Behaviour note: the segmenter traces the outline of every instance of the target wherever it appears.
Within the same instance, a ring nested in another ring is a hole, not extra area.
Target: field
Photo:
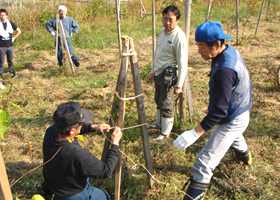
[[[55,16],[58,3],[54,1],[48,2],[40,1],[28,11],[20,12],[9,6],[10,20],[16,22],[23,32],[15,41],[15,62],[17,67],[24,66],[17,70],[18,79],[10,79],[6,63],[3,78],[12,91],[1,100],[0,109],[8,100],[19,106],[24,112],[12,106],[7,108],[11,117],[11,123],[0,144],[10,184],[14,182],[25,173],[42,163],[42,143],[45,131],[52,123],[52,115],[59,104],[70,100],[79,102],[83,107],[94,112],[94,123],[108,123],[111,111],[121,60],[119,53],[113,5],[102,2],[94,3],[95,8],[89,3],[65,3],[68,8],[68,12],[80,25],[80,32],[72,37],[72,44],[81,64],[73,78],[68,65],[58,67],[54,66],[55,53],[54,46],[54,38],[44,29],[44,23]],[[257,199],[267,200],[280,199],[280,150],[279,124],[280,98],[279,87],[277,83],[277,70],[280,65],[279,14],[279,5],[274,9],[271,2],[270,14],[266,20],[266,4],[256,38],[255,32],[261,1],[253,0],[250,9],[250,16],[247,16],[247,6],[249,1],[241,1],[239,42],[236,46],[235,11],[235,1],[214,1],[210,21],[222,21],[225,32],[235,38],[226,42],[236,47],[242,56],[251,76],[253,91],[253,106],[250,112],[250,124],[244,134],[253,156],[253,171],[244,171],[242,164],[238,162],[233,152],[229,151],[215,170],[206,198],[210,200],[226,199],[230,200]],[[179,134],[196,126],[206,114],[208,102],[208,86],[210,63],[203,60],[198,54],[194,39],[195,27],[205,21],[207,2],[193,0],[189,50],[189,72],[194,112],[193,124],[189,124],[189,119],[181,123],[176,114],[176,122],[170,139],[160,143],[155,140],[159,132],[152,130],[148,131],[154,173],[156,178],[153,188],[149,188],[146,171],[135,164],[145,164],[140,132],[138,128],[124,130],[123,152],[135,163],[123,156],[121,199],[143,199],[147,200],[158,199],[174,200],[183,198],[182,191],[183,185],[192,175],[191,168],[196,156],[207,141],[212,131],[207,132],[194,144],[183,152],[175,149],[172,143]],[[145,111],[148,125],[155,122],[156,106],[153,100],[154,90],[153,83],[149,80],[152,58],[151,15],[140,18],[141,5],[137,0],[121,6],[123,14],[122,27],[122,34],[132,37],[136,50],[143,90]],[[41,167],[25,176],[12,187],[13,198],[30,199],[36,193],[36,189],[43,180]],[[88,134],[80,144],[101,159],[105,139],[103,134]],[[130,127],[138,124],[136,101],[126,101],[125,127]],[[113,198],[114,182],[113,177],[106,180],[91,180],[92,185],[107,190]],[[161,27],[161,10],[168,5],[166,1],[156,1],[157,21],[157,35]],[[127,96],[134,96],[132,78],[129,70]],[[150,1],[146,0],[144,4],[148,13],[151,9]],[[185,6],[182,2],[173,0],[181,9]],[[182,28],[183,17],[178,25]]]

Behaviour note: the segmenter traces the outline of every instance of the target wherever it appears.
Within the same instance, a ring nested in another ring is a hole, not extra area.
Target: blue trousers
[[[61,42],[60,38],[58,38],[58,56],[57,54],[58,62],[61,64],[63,64],[63,56]],[[74,61],[72,62],[77,62],[78,60],[78,59],[74,52],[70,39],[67,39],[67,42],[69,49],[71,57],[71,59]]]
[[[110,200],[110,196],[104,191],[97,188],[91,186],[88,178],[87,184],[84,190],[81,192],[75,195],[70,197],[66,197],[55,194],[53,200]]]

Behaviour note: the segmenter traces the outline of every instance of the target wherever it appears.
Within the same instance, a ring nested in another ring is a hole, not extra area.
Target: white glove
[[[183,132],[178,138],[177,136],[177,138],[173,143],[175,148],[177,148],[179,150],[184,150],[195,142],[199,137],[196,133],[194,129],[191,130]]]
[[[53,30],[51,33],[54,37],[56,34]]]
[[[14,42],[14,40],[16,39],[12,38],[12,42]]]

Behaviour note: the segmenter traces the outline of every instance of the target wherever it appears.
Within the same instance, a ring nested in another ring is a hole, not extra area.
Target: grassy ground
[[[114,22],[113,9],[104,12],[108,12],[101,25],[91,23],[100,21],[102,14],[89,17],[87,22],[84,15],[75,14],[76,10],[83,9],[80,3],[66,5],[81,26],[81,31],[73,37],[72,43],[75,51],[81,62],[80,68],[75,68],[77,74],[72,77],[68,65],[61,68],[54,66],[53,38],[44,29],[43,25],[45,20],[55,15],[56,10],[47,5],[43,11],[36,13],[33,9],[21,15],[26,19],[30,15],[36,18],[34,27],[29,24],[24,27],[24,20],[19,21],[21,14],[16,14],[15,17],[24,31],[15,44],[15,62],[25,67],[17,70],[18,78],[12,80],[8,78],[9,73],[3,73],[9,88],[13,83],[10,99],[28,113],[28,115],[12,107],[8,109],[12,118],[10,126],[0,143],[10,183],[14,182],[24,173],[42,163],[42,142],[46,128],[52,124],[52,114],[60,103],[71,100],[79,102],[84,108],[92,110],[95,116],[94,123],[108,122],[110,114],[120,63]],[[235,46],[243,57],[251,76],[253,89],[253,107],[250,112],[251,116],[250,125],[244,134],[253,154],[254,171],[250,172],[244,171],[242,165],[235,158],[230,150],[215,170],[206,199],[212,200],[221,199],[279,199],[280,174],[279,145],[279,109],[280,99],[279,88],[276,82],[276,71],[280,63],[279,48],[279,23],[278,18],[266,21],[263,16],[257,37],[254,37],[257,18],[256,11],[252,8],[252,14],[247,21],[245,9],[242,13],[240,34],[244,33],[244,37],[240,39],[240,45]],[[192,8],[192,16],[189,52],[189,72],[195,116],[192,125],[187,121],[182,123],[177,121],[170,139],[162,143],[155,141],[158,131],[148,130],[152,160],[155,176],[161,182],[156,182],[150,190],[145,170],[141,167],[137,167],[129,160],[123,156],[121,199],[182,199],[181,190],[184,184],[192,175],[191,168],[196,156],[211,134],[211,130],[184,152],[177,151],[171,144],[178,134],[193,127],[205,116],[208,102],[208,75],[210,68],[209,62],[203,61],[197,53],[197,48],[194,42],[194,27],[204,21],[207,5],[195,2]],[[133,5],[134,10],[127,5],[123,10],[126,15],[123,23],[130,26],[122,26],[123,32],[134,38],[139,65],[144,95],[146,117],[149,124],[154,123],[156,115],[153,99],[153,84],[148,80],[152,59],[152,39],[149,35],[151,16],[140,19],[139,2],[135,1]],[[12,187],[13,196],[22,199],[30,199],[36,192],[36,188],[43,180],[41,167],[27,175]],[[125,138],[123,150],[136,164],[145,164],[139,129],[124,130]],[[231,7],[222,2],[219,9],[217,2],[213,7],[213,11],[210,20],[223,21],[225,32],[235,37],[234,18],[230,13],[234,13],[234,3]],[[97,157],[101,157],[104,141],[103,134],[90,134],[85,137],[86,141],[80,144],[88,149]],[[127,102],[125,122],[125,128],[138,124],[135,101]],[[92,185],[106,189],[113,197],[114,187],[113,178],[106,180],[92,180]],[[131,73],[128,72],[128,95],[133,96]],[[158,11],[167,4],[157,2]],[[98,11],[88,8],[89,16]],[[137,13],[134,18],[127,15],[132,12]],[[157,33],[161,26],[159,17],[157,26]],[[144,0],[144,4],[148,9],[149,2]],[[235,39],[232,39],[229,44],[235,45]],[[40,12],[41,21],[36,19]],[[173,1],[182,7],[183,3]],[[243,22],[247,22],[244,29]]]

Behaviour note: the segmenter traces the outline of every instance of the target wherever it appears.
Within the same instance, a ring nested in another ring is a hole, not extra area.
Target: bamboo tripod
[[[57,13],[56,20],[56,25],[57,29],[56,38],[56,50],[55,61],[55,65],[57,65],[57,61],[58,45],[58,35],[60,35],[60,42],[63,54],[66,52],[69,62],[70,66],[73,76],[75,75],[75,71],[73,65],[71,57],[70,52],[64,30],[62,23],[59,19],[60,19],[58,14]],[[66,60],[65,57],[64,55],[64,60]]]
[[[120,70],[116,88],[116,93],[118,93],[119,98],[115,94],[114,101],[112,106],[110,122],[109,122],[111,127],[115,125],[112,118],[118,108],[118,116],[117,127],[123,128],[124,124],[125,110],[125,103],[127,83],[127,74],[129,57],[132,71],[133,80],[135,95],[137,96],[136,100],[137,104],[138,118],[140,124],[146,124],[143,126],[141,126],[141,133],[145,159],[146,167],[149,170],[150,174],[153,174],[152,162],[150,152],[149,140],[148,138],[145,112],[142,92],[143,92],[139,74],[138,63],[137,56],[134,47],[133,41],[130,37],[126,36],[122,36],[122,55],[121,68]],[[120,152],[118,162],[115,168],[115,182],[114,199],[119,200],[120,198],[121,177],[122,163],[122,155]],[[102,158],[103,162],[109,150],[110,144],[106,139],[103,150]],[[153,184],[153,177],[147,173],[148,178],[150,183],[151,188]],[[122,139],[120,142],[120,148],[122,148]],[[112,133],[111,131],[108,136]]]

